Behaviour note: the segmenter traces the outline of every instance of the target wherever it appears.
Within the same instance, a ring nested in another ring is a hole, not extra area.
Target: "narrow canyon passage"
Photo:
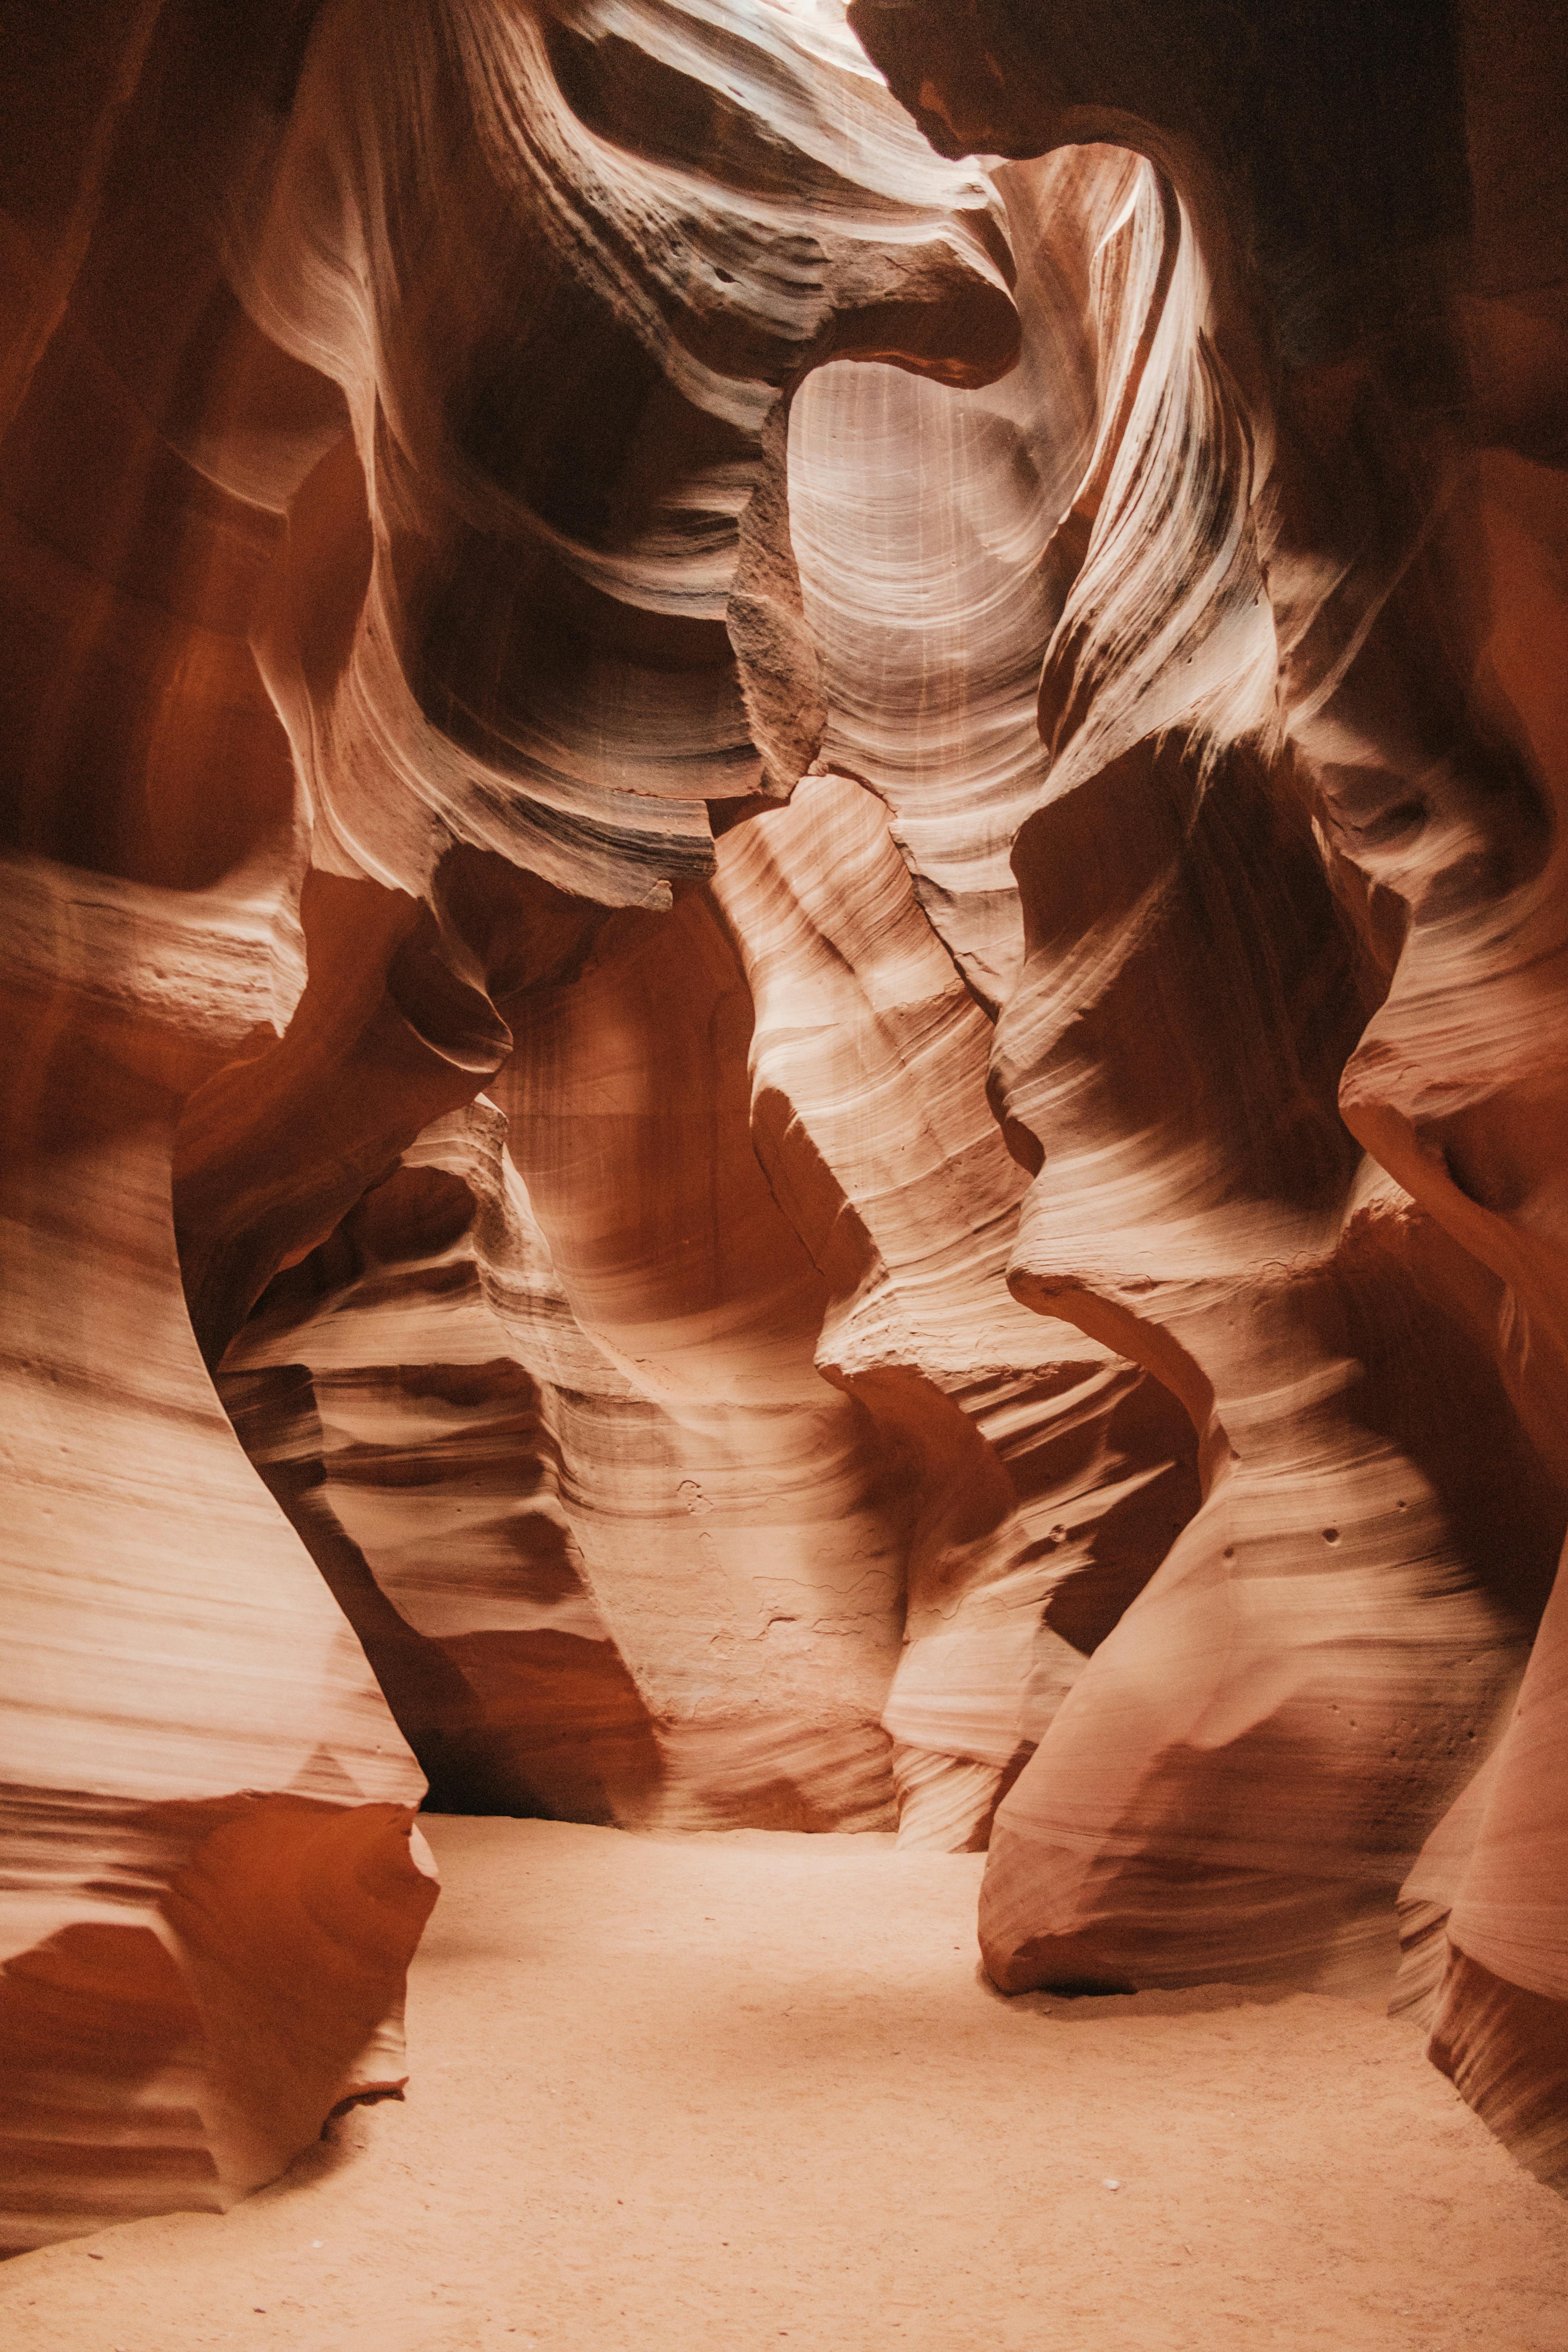
[[[795,2352],[1568,2352],[1568,0],[0,0],[0,2351]]]
[[[1561,2352],[1568,2208],[1516,2165],[1422,2054],[1422,2035],[1365,2000],[1211,1988],[1122,1999],[1000,1998],[979,1979],[973,1918],[984,1855],[892,1852],[892,1838],[742,1832],[664,1841],[577,1825],[426,1816],[446,1886],[410,1975],[407,2105],[352,2112],[279,2182],[221,2217],[175,2213],[28,2253],[0,2268],[0,2338],[15,2352],[186,2352],[223,2345],[266,2352]]]

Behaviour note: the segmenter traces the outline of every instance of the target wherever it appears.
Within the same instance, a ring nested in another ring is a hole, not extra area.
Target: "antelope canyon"
[[[1568,2322],[1568,22],[1542,0],[5,0],[0,413],[5,1587],[0,1843],[1,2310],[26,2345],[605,2346],[1435,2347],[1552,2352]],[[316,2215],[346,2265],[339,2297],[279,2280]],[[466,2284],[449,2296],[399,2232],[417,2208]],[[1422,2182],[1468,2239],[1401,2207]]]

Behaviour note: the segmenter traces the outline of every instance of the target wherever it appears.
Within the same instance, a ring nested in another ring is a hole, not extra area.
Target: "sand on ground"
[[[1539,2352],[1568,2348],[1568,2205],[1518,2168],[1423,2057],[1420,2034],[1365,2004],[1312,1993],[1266,1997],[1220,1988],[1124,2000],[1001,1999],[979,1977],[973,1922],[982,1856],[897,1855],[884,1838],[742,1833],[665,1842],[551,1822],[429,1818],[446,1887],[410,1980],[407,2102],[353,2112],[278,2183],[223,2217],[185,2213],[107,2231],[0,2265],[0,2341],[12,2352],[187,2352],[215,2345],[261,2352]]]

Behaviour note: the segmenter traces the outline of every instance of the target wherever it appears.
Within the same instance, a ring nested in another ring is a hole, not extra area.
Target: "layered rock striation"
[[[1518,135],[1552,81],[1552,28],[1509,6],[1438,11],[1228,10],[784,0],[452,0],[95,10],[32,26],[5,186],[4,916],[7,1657],[0,2240],[14,2248],[131,2212],[224,2202],[280,2169],[340,2099],[395,2090],[402,1976],[436,1890],[412,1818],[418,1802],[656,1828],[897,1829],[904,1844],[988,1848],[981,1947],[1003,1989],[1264,1980],[1394,1991],[1468,2099],[1548,2175],[1568,2164],[1563,1588],[1568,1341],[1558,1227],[1563,446],[1561,124]]]
[[[1018,1295],[1115,1341],[1183,1394],[1203,1439],[1206,1502],[1009,1799],[992,1848],[982,1933],[1002,1981],[1151,1978],[1163,1966],[1234,1968],[1241,1923],[1363,1872],[1389,1883],[1445,1799],[1405,1898],[1416,2000],[1437,1967],[1433,2055],[1548,2170],[1563,2163],[1562,1797],[1547,1759],[1558,1607],[1546,1610],[1516,1706],[1512,1683],[1538,1618],[1562,1487],[1563,1303],[1556,1230],[1560,704],[1564,206],[1561,28],[1524,9],[1233,11],[1068,7],[1037,22],[997,0],[952,11],[857,5],[853,21],[940,151],[1038,157],[1102,138],[1147,159],[1118,283],[1099,247],[1095,315],[1111,325],[1097,455],[1052,543],[1071,583],[1044,657],[1039,704],[1050,769],[1014,846],[1028,947],[998,1027],[994,1084],[1035,1178],[1010,1277]],[[1405,1395],[1375,1339],[1436,1308],[1439,1327],[1415,1350],[1449,1394]],[[1491,1480],[1500,1433],[1529,1451],[1530,1524],[1505,1525]],[[1085,1768],[1114,1748],[1114,1771],[1086,1801]],[[1103,1746],[1089,1726],[1096,1678],[1104,1693]]]

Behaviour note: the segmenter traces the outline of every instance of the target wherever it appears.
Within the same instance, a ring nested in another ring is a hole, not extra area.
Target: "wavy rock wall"
[[[1265,1979],[1386,1989],[1432,2021],[1434,2057],[1542,2169],[1564,2162],[1561,1749],[1563,1328],[1556,1235],[1555,781],[1561,763],[1562,195],[1551,139],[1519,136],[1552,82],[1549,29],[1504,6],[1405,27],[1329,0],[1239,47],[1205,10],[856,5],[859,48],[833,0],[416,0],[246,11],[174,0],[30,25],[6,187],[5,701],[7,1445],[16,1466],[4,1974],[9,2246],[169,2204],[220,2203],[280,2168],[338,2098],[395,2088],[401,1977],[435,1891],[410,1832],[416,1801],[664,1828],[892,1826],[904,1843],[988,1847],[982,1948],[1002,1987]]]
[[[1026,964],[999,1021],[993,1085],[1035,1178],[1010,1275],[1016,1294],[1114,1341],[1183,1394],[1204,1441],[1205,1505],[1083,1682],[999,1816],[982,1912],[988,1962],[1002,1981],[1131,1980],[1234,1964],[1238,1941],[1314,1939],[1352,1876],[1390,1880],[1444,1799],[1406,1890],[1407,1998],[1435,2007],[1432,2052],[1478,2105],[1548,2171],[1563,2164],[1562,1787],[1549,1760],[1560,1603],[1547,1607],[1516,1705],[1504,1704],[1537,1616],[1561,1472],[1563,1290],[1555,1231],[1557,972],[1564,225],[1561,27],[1526,9],[1248,11],[1119,10],[1074,5],[1035,22],[994,0],[951,11],[858,2],[854,23],[939,150],[1039,157],[1103,138],[1147,158],[1122,271],[1098,248],[1093,308],[1106,367],[1096,456],[1051,544],[1068,587],[1042,664],[1039,716],[1050,769],[1013,849],[1025,912]],[[1490,1450],[1470,1416],[1480,1396],[1490,1429],[1528,1444],[1537,1499],[1522,1526],[1496,1519]],[[1378,1353],[1413,1308],[1441,1317],[1401,1386]]]
[[[245,637],[277,521],[153,426],[160,331],[211,332],[207,354],[235,399],[308,447],[330,394],[244,332],[211,265],[139,306],[117,270],[127,243],[144,251],[158,203],[144,153],[128,131],[130,94],[150,65],[151,18],[65,12],[25,44],[38,78],[7,158],[7,408],[4,437],[5,788],[3,1280],[6,1586],[0,2105],[0,2243],[14,2247],[171,2205],[218,2207],[277,2173],[341,2098],[393,2090],[401,2080],[402,1977],[436,1891],[412,1819],[423,1783],[362,1654],[308,1556],[261,1491],[216,1396],[186,1316],[171,1206],[171,1164],[182,1103],[221,1066],[278,1032],[300,988],[287,878],[297,846],[289,761]]]
[[[959,383],[1005,367],[1016,337],[988,190],[929,153],[837,26],[801,42],[784,16],[447,7],[228,10],[174,0],[132,13],[76,7],[27,26],[7,167],[6,681],[6,1350],[16,1494],[5,1543],[20,1634],[9,1649],[5,2242],[20,2245],[118,2213],[224,2200],[279,2169],[341,2096],[395,2086],[400,1979],[434,1889],[409,1835],[423,1781],[366,1658],[456,1801],[645,1812],[662,1769],[653,1707],[688,1732],[690,1818],[884,1818],[891,1786],[877,1717],[900,1631],[881,1473],[859,1412],[811,1369],[813,1270],[746,1154],[715,1194],[698,1145],[745,1109],[730,950],[712,925],[616,940],[577,1012],[552,996],[617,909],[667,908],[711,863],[709,802],[786,792],[816,746],[817,696],[788,537],[783,457],[788,384],[831,352],[884,354]],[[595,1044],[594,1011],[639,1019],[659,1051],[627,1078],[647,1126],[607,1109],[623,1184],[671,1140],[666,1239],[691,1271],[681,1202],[704,1192],[714,1316],[739,1328],[693,1381],[627,1378],[616,1346],[673,1318],[656,1226],[556,1236],[584,1304],[579,1325],[480,1126],[441,1144],[531,1021],[542,1080]],[[268,1364],[270,1297],[231,1396],[264,1481],[242,1453],[209,1377],[274,1276],[321,1293],[360,1250],[405,1281],[398,1340]],[[478,1279],[422,1375],[416,1295],[468,1217],[518,1239],[516,1339]],[[838,1575],[781,1506],[772,1560],[700,1522],[763,1439],[855,1567]],[[768,1631],[801,1576],[846,1662],[828,1691]],[[658,1007],[670,971],[713,1064],[687,1045],[680,1111],[651,1093],[682,1084],[680,1025]],[[744,1662],[712,1707],[700,1654],[720,1622]],[[577,1463],[589,1500],[585,1547],[551,1499]],[[643,1522],[665,1521],[675,1591],[660,1590]],[[424,1529],[447,1590],[416,1601]],[[807,1762],[792,1776],[772,1754],[800,1717]]]

